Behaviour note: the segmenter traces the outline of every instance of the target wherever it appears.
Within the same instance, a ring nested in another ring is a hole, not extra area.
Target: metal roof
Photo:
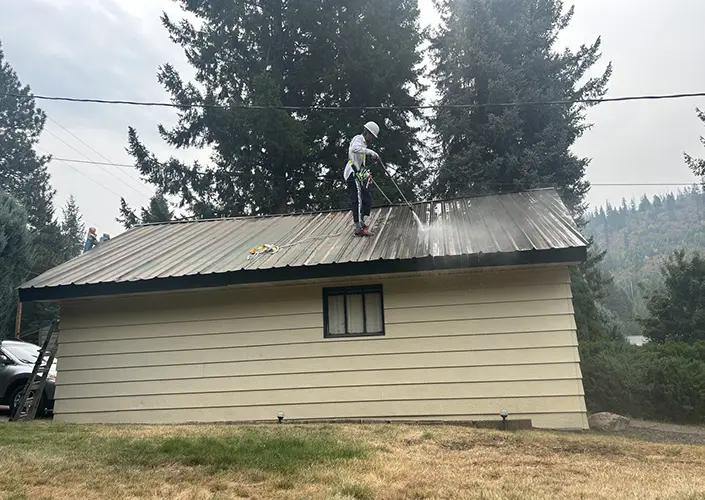
[[[138,226],[23,284],[20,288],[21,300],[35,300],[99,294],[100,288],[92,285],[161,282],[187,277],[230,276],[226,279],[211,279],[209,287],[235,282],[248,282],[258,272],[264,272],[255,281],[322,276],[315,268],[327,268],[326,275],[344,275],[352,271],[357,274],[373,268],[379,272],[397,272],[407,268],[398,263],[417,263],[409,269],[420,269],[421,262],[428,262],[437,268],[447,258],[455,258],[453,267],[468,267],[482,264],[482,256],[505,256],[494,264],[511,263],[527,252],[535,257],[547,251],[574,250],[570,256],[553,254],[542,261],[584,260],[586,242],[554,189],[538,189],[525,192],[413,204],[414,211],[427,226],[426,231],[420,232],[407,205],[374,208],[368,220],[374,235],[365,239],[352,235],[352,218],[349,210],[314,213],[172,222]],[[249,250],[262,244],[279,246],[278,252],[251,256]],[[57,294],[50,290],[84,288],[93,288],[92,292]],[[182,281],[172,283],[171,289],[191,286]],[[275,275],[274,271],[285,269],[290,273]]]

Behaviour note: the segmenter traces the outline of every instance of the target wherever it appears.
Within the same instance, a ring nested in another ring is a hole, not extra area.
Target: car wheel
[[[24,383],[13,390],[10,396],[9,402],[10,404],[10,415],[13,416],[17,407],[20,403],[24,391],[25,385]]]

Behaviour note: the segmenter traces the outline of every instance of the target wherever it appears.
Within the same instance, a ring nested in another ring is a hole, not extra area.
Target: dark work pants
[[[355,224],[364,223],[364,217],[369,216],[372,203],[372,198],[369,190],[364,187],[360,181],[354,178],[354,174],[351,174],[347,182],[347,188],[350,198],[352,213]]]

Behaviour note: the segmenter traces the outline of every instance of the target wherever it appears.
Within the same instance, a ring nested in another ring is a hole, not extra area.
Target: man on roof
[[[350,143],[348,153],[349,158],[344,171],[344,176],[351,202],[351,209],[355,225],[354,234],[358,236],[372,236],[365,222],[365,217],[371,213],[372,198],[367,186],[372,176],[366,166],[366,159],[368,155],[375,160],[379,160],[379,154],[366,146],[378,138],[379,128],[375,122],[369,121],[364,126],[363,133],[354,136]]]

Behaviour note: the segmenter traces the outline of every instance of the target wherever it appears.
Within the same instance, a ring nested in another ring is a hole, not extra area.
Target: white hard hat
[[[364,126],[364,128],[368,131],[376,138],[378,137],[379,131],[379,127],[375,122],[371,121],[368,121]]]

